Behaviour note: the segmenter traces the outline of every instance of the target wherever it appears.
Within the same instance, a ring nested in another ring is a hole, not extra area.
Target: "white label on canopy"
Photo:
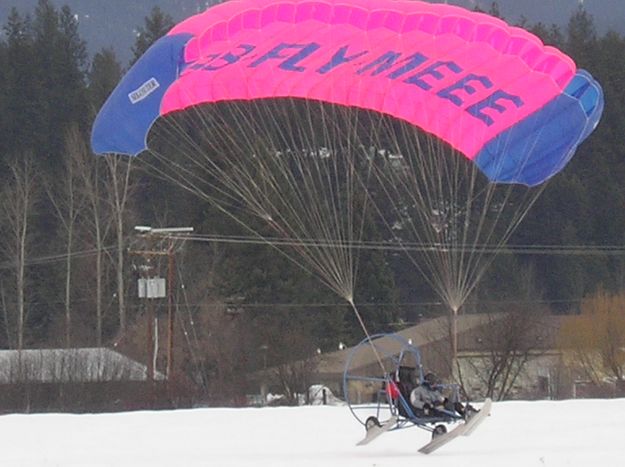
[[[155,78],[151,78],[137,89],[128,95],[130,100],[133,105],[145,99],[161,85],[158,82]]]

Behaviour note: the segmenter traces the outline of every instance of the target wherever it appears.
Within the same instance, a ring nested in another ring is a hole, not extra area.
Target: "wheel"
[[[381,425],[378,419],[374,416],[371,416],[366,419],[365,426],[366,430],[368,431],[372,428],[377,426],[378,427],[382,426]]]
[[[445,425],[442,425],[440,424],[436,426],[432,432],[432,438],[435,438],[444,434],[447,433],[447,429]]]

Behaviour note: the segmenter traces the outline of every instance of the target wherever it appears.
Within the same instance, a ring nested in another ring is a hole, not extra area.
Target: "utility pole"
[[[147,329],[147,359],[148,379],[154,380],[156,371],[156,361],[158,349],[155,335],[158,331],[158,320],[155,314],[153,300],[167,297],[167,318],[168,322],[166,378],[171,379],[173,371],[174,323],[175,319],[174,306],[174,290],[175,244],[172,235],[181,235],[192,232],[194,228],[188,227],[162,228],[154,228],[147,226],[136,226],[135,229],[145,241],[143,249],[131,250],[129,254],[141,257],[144,263],[139,266],[141,274],[138,285],[139,298],[146,299]],[[167,280],[154,275],[155,261],[160,257],[167,257]],[[156,247],[156,241],[167,239],[167,248]]]
[[[168,251],[168,283],[169,285],[167,290],[168,296],[168,330],[167,353],[167,364],[166,375],[169,380],[173,374],[173,362],[174,358],[173,356],[174,334],[174,305],[173,300],[174,280],[175,258],[173,241],[170,239]]]

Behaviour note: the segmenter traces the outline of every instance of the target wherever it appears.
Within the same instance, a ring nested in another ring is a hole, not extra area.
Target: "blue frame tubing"
[[[398,334],[377,334],[363,340],[353,348],[347,359],[343,376],[343,389],[344,397],[352,414],[361,424],[365,425],[367,417],[358,414],[357,410],[369,413],[375,408],[375,416],[379,420],[383,409],[388,411],[390,415],[398,415],[397,425],[392,430],[416,426],[432,433],[434,427],[427,426],[442,423],[452,423],[462,420],[462,416],[447,410],[437,410],[438,416],[426,417],[418,416],[410,403],[399,390],[397,400],[392,399],[387,388],[397,383],[390,377],[399,370],[401,363],[412,357],[415,368],[418,373],[419,384],[423,383],[423,371],[419,350],[406,339]],[[375,341],[386,337],[389,342],[399,346],[400,350],[396,352],[388,352],[382,355],[383,360],[390,361],[393,365],[392,371],[381,377],[358,375],[351,373],[354,358],[362,351],[365,346],[375,345]],[[380,388],[377,392],[376,400],[366,404],[355,404],[350,398],[349,383],[355,381],[378,384]],[[443,388],[451,388],[457,397],[457,385],[449,385],[438,385]]]

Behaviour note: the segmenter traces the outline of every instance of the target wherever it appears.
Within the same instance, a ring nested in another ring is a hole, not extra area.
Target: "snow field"
[[[354,446],[364,435],[364,428],[356,422],[347,407],[316,407],[244,409],[202,409],[171,411],[76,415],[64,414],[8,415],[0,417],[0,467],[71,466],[185,467],[189,466],[248,467],[375,467],[464,467],[597,466],[608,467],[625,465],[625,399],[609,400],[585,400],[554,402],[506,402],[493,404],[492,414],[471,437],[460,437],[429,456],[418,453],[418,448],[429,441],[430,433],[414,428],[388,432],[367,446]]]

